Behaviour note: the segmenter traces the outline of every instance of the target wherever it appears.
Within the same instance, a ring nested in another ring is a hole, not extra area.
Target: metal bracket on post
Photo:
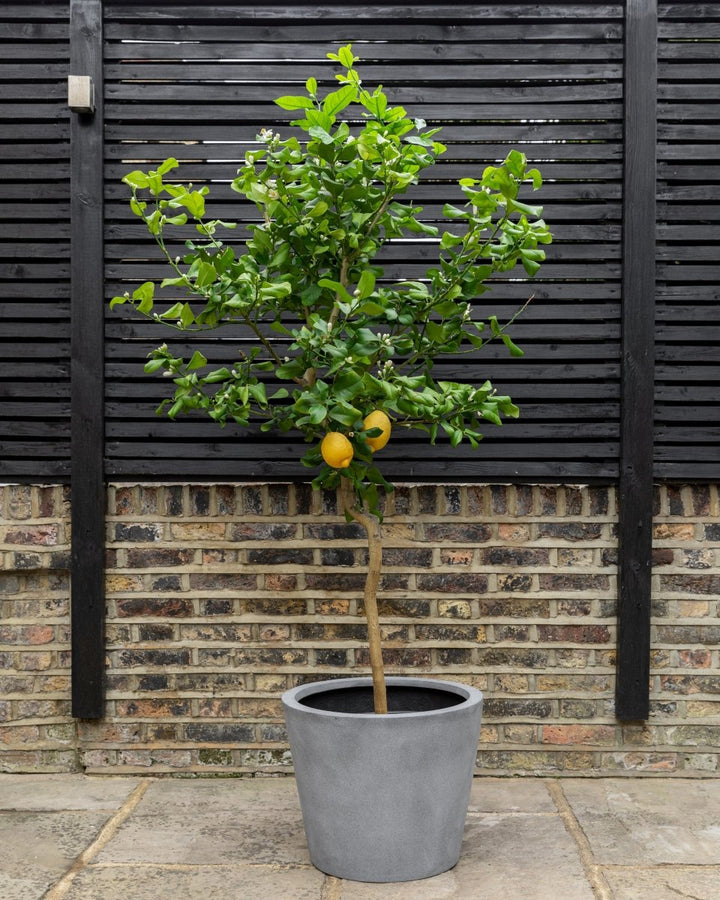
[[[95,98],[94,83],[92,77],[88,75],[68,75],[68,106],[72,112],[91,114],[95,112]]]

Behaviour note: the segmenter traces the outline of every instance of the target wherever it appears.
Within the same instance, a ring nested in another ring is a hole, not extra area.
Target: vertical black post
[[[94,90],[94,112],[71,111],[71,339],[72,419],[71,423],[72,553],[71,608],[72,632],[72,714],[78,718],[99,718],[103,715],[105,650],[104,643],[104,542],[105,510],[103,418],[104,370],[103,135],[102,0],[70,0],[70,76],[89,76]]]
[[[657,35],[657,0],[626,0],[625,41],[623,256],[622,311],[622,364],[618,619],[616,714],[619,720],[646,719],[649,714],[650,615],[653,494],[654,328],[655,280]]]

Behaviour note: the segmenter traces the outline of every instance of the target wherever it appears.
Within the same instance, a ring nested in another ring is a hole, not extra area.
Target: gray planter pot
[[[453,867],[459,859],[482,715],[482,692],[466,685],[432,679],[391,677],[387,678],[389,714],[373,714],[371,678],[353,678],[319,682],[297,687],[285,693],[282,698],[310,855],[314,866],[328,874],[355,881],[388,882],[413,880],[433,876]]]

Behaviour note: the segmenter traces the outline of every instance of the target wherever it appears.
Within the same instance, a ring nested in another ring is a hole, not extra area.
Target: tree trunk
[[[380,521],[376,516],[360,511],[356,508],[352,487],[344,478],[341,483],[341,496],[346,513],[363,526],[366,531],[369,555],[364,594],[364,604],[367,623],[370,661],[373,684],[374,710],[376,714],[387,714],[387,698],[377,600],[377,595],[382,567],[382,533]]]

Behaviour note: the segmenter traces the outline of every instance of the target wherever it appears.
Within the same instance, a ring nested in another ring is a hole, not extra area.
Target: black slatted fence
[[[127,209],[127,191],[119,179],[130,169],[174,155],[183,163],[177,177],[211,185],[212,216],[252,221],[258,213],[230,190],[229,182],[262,125],[287,133],[292,116],[272,104],[272,97],[300,91],[309,73],[331,86],[336,69],[325,60],[327,50],[352,40],[366,84],[382,83],[392,99],[441,129],[448,151],[408,196],[424,207],[427,222],[440,223],[443,204],[462,198],[456,180],[479,172],[517,146],[541,169],[546,180],[541,199],[556,239],[538,279],[502,278],[482,301],[506,319],[533,294],[535,299],[513,332],[527,356],[511,361],[502,345],[489,347],[481,356],[444,360],[437,370],[440,377],[483,382],[488,377],[521,405],[521,419],[501,429],[490,427],[481,451],[430,445],[418,433],[399,434],[384,451],[386,472],[407,478],[614,478],[618,471],[622,164],[623,6],[561,2],[542,5],[508,3],[391,5],[329,4],[321,11],[305,5],[216,5],[210,18],[200,7],[105,4],[107,296],[163,273],[143,226]],[[107,473],[112,476],[154,475],[284,477],[298,474],[298,444],[256,433],[239,440],[237,428],[223,431],[203,419],[160,420],[153,414],[163,385],[144,376],[139,362],[154,345],[175,335],[114,313],[107,318]],[[388,278],[420,277],[436,253],[436,241],[392,241],[380,258]],[[213,363],[225,364],[235,359],[233,343],[225,335],[208,339],[201,349]]]
[[[61,479],[69,477],[70,439],[70,128],[66,85],[69,60],[68,4],[11,3],[0,6],[0,185],[0,434],[0,478]]]

